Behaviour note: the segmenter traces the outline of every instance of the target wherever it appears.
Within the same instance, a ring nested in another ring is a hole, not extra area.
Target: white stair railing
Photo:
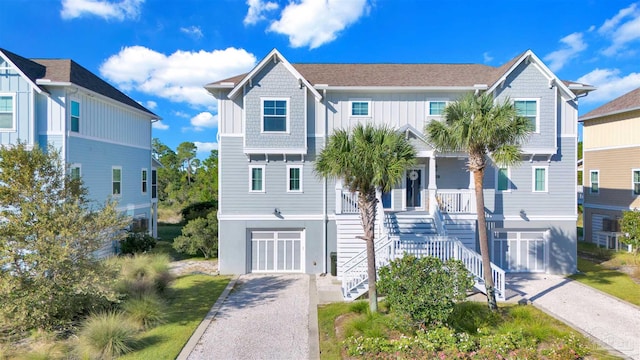
[[[343,267],[342,280],[342,287],[343,297],[348,300],[353,300],[363,294],[369,288],[362,285],[368,281],[368,269],[367,252],[365,248],[364,250],[345,263]],[[376,269],[389,263],[393,258],[394,254],[393,247],[396,237],[390,237],[385,235],[377,240],[374,244],[376,260]]]
[[[358,198],[358,192],[350,192],[345,189],[342,192],[340,202],[341,200],[341,209],[343,214],[350,214],[359,213]]]

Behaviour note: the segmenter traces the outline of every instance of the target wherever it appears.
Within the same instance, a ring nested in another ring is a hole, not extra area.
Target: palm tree
[[[329,138],[325,147],[318,156],[315,166],[315,170],[320,176],[336,179],[342,179],[344,185],[352,192],[358,192],[358,204],[364,235],[360,238],[366,241],[370,310],[377,313],[377,301],[375,255],[374,242],[377,199],[375,190],[389,191],[402,179],[407,168],[414,163],[416,153],[412,145],[407,141],[403,135],[387,127],[377,127],[358,124],[351,133],[345,130],[336,130]]]
[[[501,103],[495,103],[492,94],[486,93],[479,96],[469,93],[446,107],[444,111],[444,122],[432,121],[426,127],[426,132],[430,143],[439,152],[466,152],[468,156],[468,170],[473,172],[474,177],[480,249],[483,263],[483,269],[488,305],[491,310],[497,309],[495,290],[490,263],[488,236],[484,207],[483,181],[488,154],[495,163],[501,166],[516,165],[521,159],[520,145],[528,138],[531,131],[529,120],[518,115],[515,107],[507,98]]]

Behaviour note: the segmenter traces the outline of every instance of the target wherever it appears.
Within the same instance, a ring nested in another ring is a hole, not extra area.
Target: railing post
[[[342,181],[338,179],[337,181],[336,179],[335,190],[335,213],[338,214],[342,214]]]

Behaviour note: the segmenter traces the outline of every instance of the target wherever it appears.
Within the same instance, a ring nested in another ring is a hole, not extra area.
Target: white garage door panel
[[[493,252],[492,261],[507,272],[545,272],[546,244],[543,232],[510,232],[508,233],[492,233],[492,242]]]
[[[304,245],[303,237],[304,231],[253,231],[251,234],[251,254],[252,272],[302,272],[304,266],[302,257]]]

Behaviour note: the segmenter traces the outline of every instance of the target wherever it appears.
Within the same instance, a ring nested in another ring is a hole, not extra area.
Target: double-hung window
[[[444,101],[430,101],[429,104],[429,115],[432,116],[439,116],[443,115],[445,107],[446,107],[446,102]]]
[[[287,166],[287,192],[302,192],[302,166],[298,165]]]
[[[599,192],[599,170],[591,170],[590,173],[590,193],[593,194],[598,194]]]
[[[288,132],[288,107],[289,99],[262,99],[262,108],[263,132]]]
[[[249,192],[265,192],[265,167],[262,165],[255,165],[253,166],[249,166]]]
[[[142,194],[146,194],[147,192],[148,183],[147,180],[147,176],[148,174],[147,169],[142,169],[141,172],[141,186]]]
[[[70,167],[70,175],[71,179],[76,180],[80,180],[81,178],[81,166],[78,164],[72,164]]]
[[[524,117],[529,121],[530,127],[530,131],[535,132],[539,132],[539,118],[538,99],[520,99],[518,100],[514,100],[514,105],[516,109],[518,115]]]
[[[640,169],[633,169],[632,172],[632,192],[634,196],[636,196],[640,195]]]
[[[74,132],[79,132],[80,114],[80,106],[79,102],[73,101],[71,101],[71,117],[70,115],[71,123],[71,131]]]
[[[370,101],[368,100],[350,100],[350,116],[355,117],[371,117]]]
[[[548,167],[533,167],[532,176],[533,192],[548,192]]]
[[[15,122],[16,115],[15,112],[15,96],[12,94],[0,94],[0,131],[13,131],[16,129]]]
[[[510,189],[509,184],[509,169],[507,168],[500,168],[495,172],[497,172],[496,177],[496,190],[501,191],[507,191]]]
[[[113,168],[112,166],[112,194],[118,197],[121,193],[122,173],[122,168],[118,166],[118,167],[114,166]]]

